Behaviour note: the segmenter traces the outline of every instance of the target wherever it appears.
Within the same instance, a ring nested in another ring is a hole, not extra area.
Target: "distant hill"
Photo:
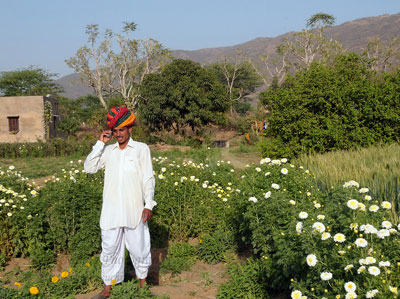
[[[396,36],[400,36],[400,13],[396,14],[376,16],[377,17],[368,17],[351,21],[325,29],[325,33],[328,38],[332,38],[341,41],[344,47],[350,51],[356,52],[360,53],[366,47],[369,40],[378,37],[383,41],[387,41]],[[260,37],[241,44],[227,47],[208,48],[190,51],[182,50],[173,50],[172,55],[176,58],[193,60],[202,64],[207,64],[216,62],[222,57],[229,54],[234,54],[238,48],[246,53],[250,58],[255,59],[261,54],[268,54],[273,55],[278,45],[284,42],[286,38],[290,38],[296,32],[290,32],[274,37]],[[64,95],[71,98],[76,98],[92,92],[92,90],[78,82],[79,75],[75,74],[70,74],[55,81],[64,87],[65,93]]]

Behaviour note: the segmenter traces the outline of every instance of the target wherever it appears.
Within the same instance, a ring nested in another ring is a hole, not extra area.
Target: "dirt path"
[[[256,152],[244,153],[235,153],[231,152],[236,148],[224,148],[222,149],[221,150],[221,159],[225,161],[230,161],[235,168],[242,169],[246,167],[246,165],[259,164],[260,159],[260,154]]]

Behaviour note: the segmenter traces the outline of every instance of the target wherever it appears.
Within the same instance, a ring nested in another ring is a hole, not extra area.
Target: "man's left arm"
[[[140,160],[142,171],[142,185],[145,204],[144,209],[142,215],[142,219],[144,223],[152,218],[152,211],[153,207],[157,204],[153,199],[154,198],[155,180],[153,173],[152,161],[149,147],[146,145],[141,154]]]

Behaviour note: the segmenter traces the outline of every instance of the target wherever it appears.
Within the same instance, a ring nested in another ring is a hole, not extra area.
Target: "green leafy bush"
[[[197,248],[197,254],[200,259],[208,263],[213,264],[224,261],[226,252],[229,251],[235,252],[235,242],[233,232],[226,227],[219,226],[214,232],[208,235],[200,236],[200,242]]]
[[[195,247],[189,244],[185,243],[178,243],[171,245],[168,251],[167,258],[162,262],[161,267],[161,271],[166,272],[170,272],[174,275],[180,273],[184,271],[190,270],[190,267],[195,263],[197,258],[196,255],[196,251]]]
[[[120,298],[136,298],[140,299],[153,298],[160,298],[158,297],[154,297],[149,290],[147,285],[146,285],[142,288],[139,287],[139,282],[136,280],[131,280],[133,281],[124,282],[115,286],[113,286],[110,297],[111,298],[119,299]]]
[[[229,299],[230,298],[243,298],[254,299],[263,298],[267,299],[270,298],[266,290],[262,287],[263,275],[265,272],[262,267],[262,264],[258,261],[250,258],[243,264],[238,261],[232,262],[229,266],[228,274],[230,274],[230,278],[228,282],[221,285],[218,291],[217,298]]]
[[[277,142],[264,145],[264,156],[277,157],[281,146],[285,147],[285,151],[290,152],[290,156],[296,156],[302,153],[316,152],[317,153],[350,148],[358,146],[367,146],[381,142],[393,142],[397,140],[400,126],[400,116],[396,112],[400,107],[400,99],[397,94],[400,87],[400,72],[381,76],[368,69],[368,62],[358,55],[353,53],[338,57],[332,67],[316,63],[312,64],[308,70],[300,71],[294,76],[289,76],[281,87],[271,88],[261,94],[261,100],[271,111],[271,115],[268,120],[269,126],[267,132],[268,136],[277,138]]]

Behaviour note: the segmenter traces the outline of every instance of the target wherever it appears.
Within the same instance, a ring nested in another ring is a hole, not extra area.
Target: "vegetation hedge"
[[[262,93],[260,97],[263,104],[269,107],[271,114],[268,120],[269,124],[267,135],[273,138],[264,144],[263,148],[264,156],[274,157],[287,156],[296,156],[302,153],[319,153],[341,149],[370,146],[379,142],[390,143],[398,140],[398,133],[400,129],[400,117],[398,113],[400,106],[400,72],[378,74],[368,68],[368,61],[359,55],[352,53],[337,58],[333,66],[315,63],[307,70],[300,71],[293,76],[289,76],[281,87],[275,86]]]

